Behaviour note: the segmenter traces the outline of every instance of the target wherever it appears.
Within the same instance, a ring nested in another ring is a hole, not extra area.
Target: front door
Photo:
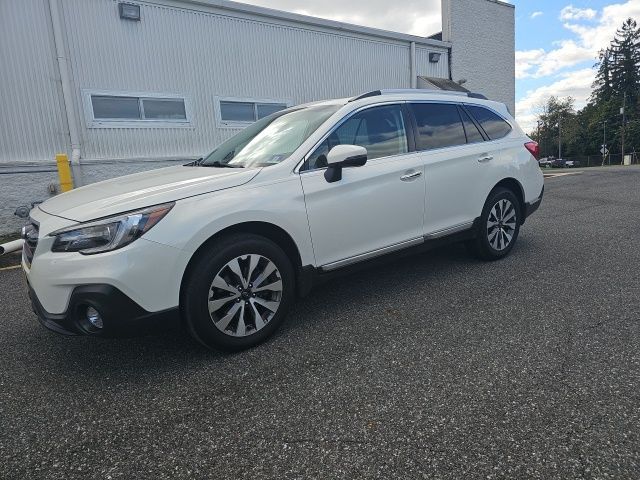
[[[335,129],[315,150],[308,158],[300,174],[307,210],[311,235],[317,265],[330,269],[364,258],[422,241],[425,198],[425,186],[423,161],[419,154],[409,152],[405,123],[405,116],[399,104],[370,107],[356,113]],[[329,150],[338,144],[350,144],[364,146],[368,152],[368,160],[365,166],[343,169],[342,180],[332,183],[325,181],[326,156]]]

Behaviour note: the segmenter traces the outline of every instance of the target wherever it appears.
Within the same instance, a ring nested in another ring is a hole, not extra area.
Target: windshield
[[[300,108],[276,113],[262,119],[251,125],[219,146],[199,164],[203,166],[244,168],[248,167],[267,166],[279,163],[287,158],[325,121],[342,106],[340,105],[321,105]]]

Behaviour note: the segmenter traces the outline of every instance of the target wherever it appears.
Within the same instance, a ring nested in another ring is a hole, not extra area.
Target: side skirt
[[[452,233],[444,232],[424,237],[424,241],[418,245],[412,244],[406,248],[377,256],[373,258],[369,258],[337,268],[327,270],[309,265],[299,268],[297,274],[297,293],[300,298],[306,297],[314,287],[322,284],[330,280],[388,263],[395,260],[432,250],[443,246],[468,240],[474,238],[480,218],[478,217],[470,224],[466,225],[464,230],[453,229]]]

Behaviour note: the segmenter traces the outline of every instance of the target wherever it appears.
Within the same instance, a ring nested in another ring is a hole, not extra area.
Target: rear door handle
[[[416,172],[408,173],[400,177],[401,180],[404,181],[409,181],[415,178],[421,177],[422,173],[421,171],[414,171]]]
[[[479,158],[478,157],[478,162],[483,163],[489,162],[489,161],[493,160],[494,157],[491,155],[486,155]]]

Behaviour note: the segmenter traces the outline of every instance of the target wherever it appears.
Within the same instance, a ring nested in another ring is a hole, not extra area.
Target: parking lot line
[[[0,268],[0,271],[11,270],[17,269],[21,267],[21,265],[17,265],[13,266],[5,267]]]
[[[552,178],[562,176],[573,175],[582,173],[581,171],[577,171],[576,172],[572,172],[552,173],[545,173],[544,176],[546,178]]]

